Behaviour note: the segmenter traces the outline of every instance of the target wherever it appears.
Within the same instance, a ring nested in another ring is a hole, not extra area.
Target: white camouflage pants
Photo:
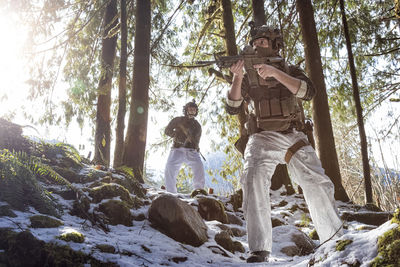
[[[175,193],[177,192],[176,183],[176,179],[181,166],[184,163],[191,167],[194,175],[193,184],[194,189],[204,189],[205,182],[205,178],[204,167],[200,157],[199,152],[194,149],[181,147],[183,148],[172,148],[169,155],[166,165],[165,170],[165,179],[166,189],[168,192]]]
[[[244,173],[241,179],[243,191],[243,209],[247,223],[248,242],[250,251],[271,251],[272,247],[272,232],[270,198],[269,190],[271,183],[271,178],[275,170],[276,165],[280,163],[285,164],[284,157],[288,148],[301,139],[307,139],[304,133],[295,131],[292,133],[284,134],[268,131],[264,131],[250,136],[245,152],[245,160]],[[288,165],[288,168],[292,179],[302,188],[305,200],[308,206],[311,218],[322,243],[333,235],[341,227],[342,223],[338,215],[334,199],[334,186],[330,179],[326,176],[319,160],[314,150],[311,146],[304,146],[293,155]],[[337,236],[342,236],[342,228],[337,234]]]

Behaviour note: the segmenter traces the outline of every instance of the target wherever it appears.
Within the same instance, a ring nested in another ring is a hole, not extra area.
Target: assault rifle
[[[240,60],[244,60],[244,66],[246,70],[250,69],[254,69],[252,65],[259,64],[263,64],[274,65],[279,64],[284,61],[283,58],[279,57],[260,57],[256,55],[248,54],[244,54],[246,55],[228,56],[214,55],[215,59],[216,60],[210,61],[197,61],[196,64],[199,64],[203,66],[208,66],[214,64],[215,64],[220,68],[229,68],[235,63]]]
[[[271,65],[281,70],[285,70],[285,62],[283,58],[278,56],[272,57],[261,57],[257,55],[255,50],[251,46],[247,46],[241,51],[240,55],[234,56],[225,56],[214,54],[215,60],[211,61],[197,61],[196,63],[202,66],[207,66],[215,64],[221,69],[225,68],[229,68],[235,63],[239,60],[243,60],[245,69],[249,78],[249,82],[251,87],[256,87],[260,85],[266,85],[266,82],[276,82],[274,78],[260,79],[256,69],[255,70],[253,66],[257,64],[266,64]]]

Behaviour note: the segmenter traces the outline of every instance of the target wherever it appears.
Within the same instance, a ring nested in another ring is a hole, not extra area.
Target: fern
[[[36,208],[39,212],[56,216],[58,215],[56,210],[54,201],[51,196],[37,181],[37,177],[44,177],[49,178],[59,184],[66,185],[75,191],[78,191],[72,185],[71,183],[61,176],[50,167],[42,162],[43,159],[33,156],[28,155],[24,152],[11,152],[6,149],[0,150],[0,199],[1,199],[7,202],[16,209],[21,210],[25,210],[29,204]]]

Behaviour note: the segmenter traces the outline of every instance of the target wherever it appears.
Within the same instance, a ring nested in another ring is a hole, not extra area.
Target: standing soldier
[[[173,193],[177,193],[176,184],[176,179],[182,163],[188,164],[193,169],[194,178],[193,185],[195,190],[204,191],[205,179],[204,168],[200,157],[199,146],[202,128],[198,121],[194,118],[198,113],[198,107],[194,100],[192,102],[188,102],[183,108],[184,116],[176,117],[170,121],[165,130],[165,134],[173,138],[174,142],[169,155],[165,169],[165,182],[167,191]]]
[[[232,65],[230,69],[233,74],[232,84],[227,96],[227,112],[232,115],[237,114],[242,108],[247,111],[248,117],[246,128],[249,135],[249,139],[244,152],[244,171],[241,181],[243,192],[243,209],[247,223],[247,230],[249,247],[251,254],[246,262],[261,262],[268,261],[272,246],[272,230],[269,188],[271,183],[271,178],[277,164],[287,164],[294,181],[301,186],[306,202],[309,207],[311,217],[322,243],[334,236],[339,237],[342,233],[342,223],[338,215],[334,199],[334,186],[330,179],[325,174],[320,162],[302,130],[304,123],[300,100],[311,100],[315,94],[315,90],[311,82],[300,68],[287,65],[278,53],[283,44],[282,37],[280,31],[265,25],[258,27],[251,24],[250,39],[250,46],[245,49],[260,57],[270,57],[275,59],[276,64],[256,64],[249,67],[242,59]],[[245,75],[243,69],[244,65],[246,69]]]

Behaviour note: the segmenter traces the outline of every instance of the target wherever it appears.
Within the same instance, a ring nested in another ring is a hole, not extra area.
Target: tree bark
[[[136,0],[136,7],[135,45],[134,56],[134,64],[133,81],[130,112],[127,134],[125,142],[123,158],[123,164],[132,168],[136,179],[140,182],[144,184],[144,178],[143,176],[145,152],[147,133],[148,110],[149,102],[149,95],[148,97],[149,88],[150,39],[151,21],[151,5],[149,0]]]
[[[264,0],[252,0],[253,20],[254,18],[255,26],[260,26],[265,24],[266,22],[264,4]]]
[[[122,160],[124,141],[124,136],[126,108],[126,82],[127,60],[127,27],[126,0],[120,0],[121,17],[121,21],[120,25],[121,33],[121,50],[119,72],[119,87],[118,104],[118,108],[116,132],[116,142],[114,152],[114,161],[113,166],[118,167],[122,165]]]
[[[316,95],[313,99],[313,109],[314,131],[316,138],[316,145],[323,168],[334,184],[335,188],[335,199],[347,202],[349,198],[342,185],[340,171],[333,132],[325,83],[318,39],[314,17],[314,13],[311,0],[297,0],[296,3],[299,14],[303,40],[305,51],[305,57],[306,69],[317,91]]]
[[[361,149],[363,168],[365,184],[366,200],[366,204],[372,204],[373,202],[371,181],[370,172],[369,160],[368,155],[368,148],[364,125],[363,119],[362,108],[360,99],[359,90],[357,79],[356,69],[355,67],[351,41],[350,39],[347,21],[344,5],[344,0],[340,0],[340,7],[345,38],[348,55],[353,91],[353,96],[355,103],[359,132],[361,145]]]
[[[112,80],[116,48],[117,38],[116,34],[111,36],[110,31],[118,24],[117,13],[117,0],[111,0],[108,4],[105,11],[103,23],[103,33],[101,59],[101,70],[100,79],[98,87],[98,93],[96,119],[95,142],[95,149],[94,162],[108,167],[110,163],[110,145],[111,133],[110,116],[111,96]]]

